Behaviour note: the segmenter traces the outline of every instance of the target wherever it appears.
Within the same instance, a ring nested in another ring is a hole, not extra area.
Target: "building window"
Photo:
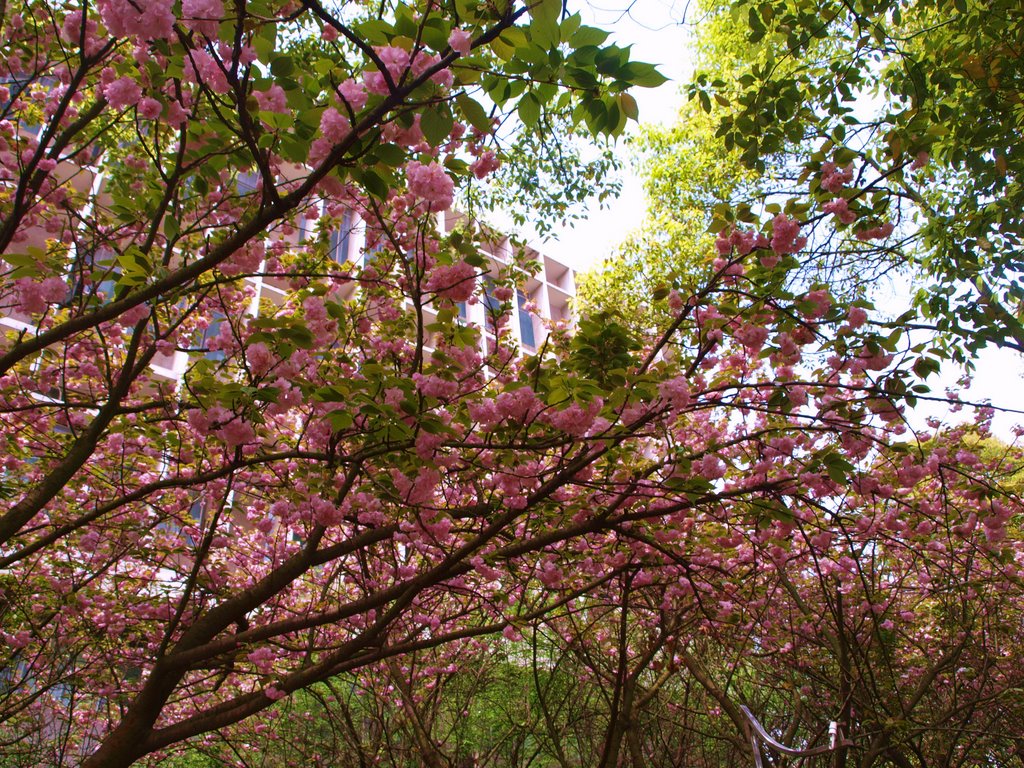
[[[329,256],[331,260],[339,264],[344,264],[348,261],[351,231],[353,226],[353,216],[351,210],[346,210],[343,215],[341,223],[339,227],[331,231],[329,241]]]
[[[517,290],[518,308],[521,337],[523,345],[532,348],[536,347],[534,330],[533,319],[529,312],[525,308],[528,299],[522,290]]]
[[[80,250],[68,275],[72,300],[82,297],[104,303],[114,300],[120,270],[114,252],[107,247],[100,247],[90,251]]]
[[[237,190],[239,195],[249,195],[255,193],[260,187],[260,178],[255,172],[244,172],[237,174],[236,181]]]
[[[221,361],[225,359],[225,354],[224,350],[216,350],[214,351],[209,349],[209,342],[218,336],[222,322],[227,318],[220,312],[215,312],[210,319],[208,326],[202,331],[198,340],[198,351],[202,352],[208,360]]]

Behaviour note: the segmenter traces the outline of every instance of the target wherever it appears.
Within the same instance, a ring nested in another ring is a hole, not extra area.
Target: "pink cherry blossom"
[[[855,329],[863,326],[867,319],[867,311],[861,307],[854,306],[850,308],[847,317],[847,322],[851,328]]]
[[[454,183],[442,166],[436,163],[423,164],[418,161],[410,161],[406,167],[406,175],[410,192],[427,202],[429,209],[433,211],[444,211],[451,207],[453,199]]]
[[[326,139],[332,143],[339,143],[349,135],[351,128],[348,118],[341,114],[334,107],[327,107],[321,116],[320,127],[321,132]]]
[[[823,207],[824,212],[835,215],[838,220],[845,224],[849,224],[856,220],[857,216],[855,212],[849,209],[848,201],[842,198],[838,198],[825,204]]]
[[[140,0],[136,3],[129,0],[98,0],[97,6],[104,24],[113,36],[133,36],[149,40],[174,38],[173,25],[176,19],[172,11],[173,4],[172,0]]]
[[[350,78],[344,81],[338,86],[337,91],[339,98],[345,102],[351,108],[352,112],[358,112],[362,110],[366,103],[368,98],[367,90],[362,83]]]
[[[267,91],[254,91],[254,95],[261,110],[285,114],[289,113],[286,94],[283,88],[279,84],[273,83]]]
[[[789,254],[797,252],[806,245],[806,237],[798,237],[800,229],[800,223],[780,212],[773,220],[773,231],[770,246],[776,254]]]
[[[500,162],[494,152],[490,150],[486,150],[470,165],[470,169],[476,178],[481,179],[494,171],[500,166]]]
[[[822,164],[821,171],[821,187],[826,190],[834,194],[839,192],[852,181],[853,175],[853,165],[848,165],[844,168],[838,168],[835,163],[829,161]]]
[[[182,0],[182,11],[183,23],[189,28],[210,38],[216,38],[220,22],[224,15],[224,6],[222,0]]]
[[[878,226],[871,228],[860,230],[855,233],[855,237],[859,240],[863,241],[874,240],[881,240],[890,236],[894,230],[894,225],[890,222],[886,222]]]
[[[142,90],[138,83],[127,76],[123,76],[103,87],[103,93],[112,109],[122,109],[133,106],[138,103],[142,96]]]
[[[452,50],[462,55],[467,55],[471,52],[472,34],[466,30],[454,29],[449,37],[448,43]]]
[[[457,302],[466,301],[473,295],[476,283],[477,270],[463,259],[451,265],[438,265],[432,269],[424,286],[428,291],[432,291],[441,296]]]
[[[160,117],[163,110],[162,104],[157,100],[151,97],[143,97],[138,103],[137,107],[139,115],[145,119],[150,120],[155,120]]]

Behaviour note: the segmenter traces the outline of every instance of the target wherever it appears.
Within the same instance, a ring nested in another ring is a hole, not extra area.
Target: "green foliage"
[[[508,139],[501,149],[502,166],[484,183],[466,188],[462,207],[470,213],[500,210],[509,214],[516,226],[532,225],[540,235],[547,235],[557,225],[582,218],[588,212],[584,204],[596,202],[600,205],[618,195],[621,189],[619,153],[613,143],[591,141],[571,126],[571,116],[549,110],[539,116],[534,130],[518,132]]]
[[[878,221],[895,220],[905,241],[888,259],[912,266],[920,278],[916,306],[951,343],[948,352],[961,362],[988,342],[1024,349],[1024,329],[1019,322],[1023,295],[1017,276],[1022,257],[1024,194],[1020,182],[1022,155],[1016,150],[1024,121],[1020,101],[1024,64],[1019,46],[1011,43],[1024,33],[1024,14],[1013,0],[980,4],[949,0],[934,3],[886,1],[805,3],[798,0],[763,2],[740,0],[714,9],[718,19],[727,18],[744,31],[750,48],[739,56],[742,66],[726,78],[714,69],[698,77],[689,91],[706,112],[720,114],[718,133],[728,149],[737,148],[744,165],[760,173],[782,167],[802,169],[801,181],[814,178],[824,160],[855,164],[860,198],[872,207],[862,212]]]
[[[582,313],[619,310],[632,329],[642,331],[664,324],[668,316],[663,301],[665,288],[690,288],[708,272],[713,250],[714,233],[709,231],[716,209],[739,203],[759,194],[759,175],[741,166],[738,152],[727,150],[716,132],[717,120],[692,102],[683,106],[676,124],[668,127],[646,127],[632,143],[643,178],[648,207],[643,225],[626,240],[599,270],[580,276],[578,302]]]

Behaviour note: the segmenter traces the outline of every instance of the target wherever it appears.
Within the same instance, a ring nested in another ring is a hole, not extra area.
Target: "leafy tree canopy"
[[[733,762],[749,755],[741,704],[798,743],[821,739],[834,719],[848,736],[835,757],[867,766],[998,762],[1020,747],[999,723],[1020,721],[1023,556],[1014,450],[992,450],[985,408],[971,431],[934,424],[917,437],[904,422],[939,360],[834,278],[843,259],[905,259],[897,241],[932,242],[899,218],[927,176],[959,161],[910,169],[921,147],[942,159],[944,137],[896,140],[857,124],[858,144],[817,125],[851,117],[839,107],[818,110],[760,93],[827,95],[808,62],[831,51],[842,70],[844,37],[809,37],[810,7],[760,5],[733,18],[750,27],[761,85],[725,72],[704,105],[741,105],[724,130],[702,117],[680,136],[722,160],[676,156],[715,184],[680,186],[656,176],[662,210],[684,224],[658,241],[657,287],[569,322],[532,316],[531,304],[563,289],[537,281],[537,255],[452,212],[458,192],[514,163],[509,179],[549,174],[576,196],[590,172],[515,153],[563,146],[546,131],[614,138],[636,112],[628,90],[663,78],[556,2],[320,3],[315,0],[103,0],[97,3],[4,4],[0,144],[0,764],[101,767],[170,761],[279,761],[281,744],[329,749],[348,763],[609,766]],[[849,96],[889,69],[862,62]],[[542,190],[537,207],[558,211],[557,196]],[[758,172],[733,174],[738,155]],[[837,24],[839,6],[813,18]]]

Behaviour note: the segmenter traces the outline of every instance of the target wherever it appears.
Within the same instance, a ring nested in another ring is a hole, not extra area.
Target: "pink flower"
[[[185,26],[212,39],[217,37],[220,22],[224,16],[224,8],[222,0],[182,0],[182,13]]]
[[[464,261],[460,261],[450,265],[438,265],[429,274],[425,286],[426,290],[435,292],[439,296],[458,302],[467,300],[473,295],[475,288],[476,268]]]
[[[345,102],[346,102],[353,112],[358,112],[363,109],[367,101],[368,95],[364,85],[352,79],[349,79],[342,82],[337,89],[338,96]]]
[[[338,506],[329,500],[322,498],[313,498],[311,504],[313,515],[313,519],[316,524],[327,527],[340,524],[344,519],[344,509]]]
[[[560,586],[564,578],[563,572],[552,562],[547,562],[540,571],[538,575],[539,580],[547,587],[553,589]]]
[[[374,50],[390,76],[393,84],[397,85],[410,66],[410,56],[404,49],[392,46],[386,46]],[[389,93],[389,87],[387,81],[381,72],[364,72],[363,79],[366,90],[383,95]]]
[[[55,277],[49,277],[40,282],[30,278],[20,278],[15,281],[18,309],[28,314],[40,313],[46,310],[49,303],[58,303],[66,298],[68,291],[67,285],[62,279]]]
[[[867,312],[863,308],[854,306],[850,308],[847,318],[847,322],[851,328],[855,329],[864,325],[867,319]]]
[[[255,432],[251,424],[239,418],[236,418],[222,425],[218,433],[228,447],[234,447],[255,441]]]
[[[735,331],[733,335],[746,349],[753,351],[757,351],[762,348],[769,335],[769,331],[762,326],[751,323],[742,326]]]
[[[115,37],[135,36],[145,40],[164,39],[173,39],[175,35],[174,30],[175,17],[172,11],[174,0],[98,0],[97,5],[101,18],[109,33]]]
[[[226,75],[219,62],[206,50],[198,49],[192,49],[186,53],[184,64],[184,74],[186,79],[195,82],[204,84],[215,93],[226,93],[230,89]]]
[[[711,481],[722,477],[726,474],[726,464],[718,456],[707,454],[694,466],[700,476]]]
[[[269,700],[276,701],[287,696],[288,693],[272,685],[264,689],[264,693]]]
[[[410,161],[406,167],[406,176],[410,193],[425,200],[431,211],[443,211],[451,207],[453,201],[454,183],[441,165],[434,163],[424,165],[417,161]]]
[[[649,585],[654,582],[653,576],[647,571],[641,569],[636,574],[631,585],[634,587],[641,587]]]
[[[61,35],[62,39],[77,46],[82,38],[82,31],[83,12],[78,10],[69,12],[65,17],[62,27]],[[85,19],[84,49],[88,56],[98,52],[103,43],[98,36],[98,22],[92,19]],[[9,98],[9,94],[4,97],[4,102]]]
[[[137,108],[138,114],[145,119],[150,120],[156,120],[160,115],[162,111],[162,104],[157,100],[151,97],[144,97],[139,102]]]
[[[579,436],[585,435],[595,421],[597,415],[603,405],[603,399],[595,398],[586,408],[578,403],[574,403],[559,411],[548,411],[546,420],[555,428],[572,435]]]
[[[425,138],[421,128],[421,116],[416,114],[411,125],[406,128],[396,121],[388,122],[384,127],[382,134],[385,141],[407,147],[415,147],[425,142]]]
[[[247,654],[247,659],[253,663],[257,670],[262,674],[269,674],[272,669],[273,663],[276,657],[274,651],[269,648],[264,646],[256,649]]]
[[[139,322],[148,317],[150,313],[149,307],[143,303],[131,308],[127,310],[117,317],[116,321],[118,325],[125,327],[130,327],[134,326]]]
[[[323,137],[316,139],[311,143],[307,157],[307,161],[310,165],[314,166],[318,165],[328,157],[333,145],[329,140]]]
[[[894,225],[890,222],[886,222],[879,226],[859,231],[854,235],[859,241],[877,240],[886,239],[894,230]]]
[[[733,244],[727,231],[724,229],[715,242],[716,249],[719,255],[725,257],[730,255],[733,248]]]
[[[734,247],[739,255],[746,255],[756,248],[767,248],[769,244],[767,239],[763,234],[733,229],[732,231],[722,230],[716,240],[715,245],[719,255],[724,257],[730,255]]]
[[[496,400],[496,407],[501,417],[508,418],[520,423],[525,422],[539,410],[540,404],[533,389],[529,385],[499,394]]]
[[[500,166],[500,162],[493,151],[486,150],[470,165],[470,169],[477,179],[482,179]]]
[[[142,95],[142,90],[138,83],[127,76],[123,76],[105,86],[102,91],[112,109],[121,109],[133,106],[138,103]]]
[[[422,504],[432,499],[434,492],[440,481],[440,475],[436,470],[428,468],[422,468],[414,478],[410,478],[403,473],[396,469],[392,473],[393,480],[400,497],[409,504]]]
[[[182,105],[179,101],[175,100],[169,103],[165,119],[168,124],[176,126],[180,126],[188,121],[189,113]]]
[[[419,392],[426,397],[432,397],[446,399],[450,398],[458,392],[458,382],[446,380],[431,374],[423,375],[425,374],[415,373],[413,379]]]
[[[258,342],[248,346],[246,350],[246,359],[251,373],[255,376],[261,376],[268,372],[273,366],[274,362],[274,356],[263,342]]]
[[[275,83],[266,91],[257,91],[253,94],[256,99],[260,109],[264,111],[286,114],[289,112],[285,90],[279,85]]]
[[[780,212],[773,220],[773,233],[770,243],[772,250],[779,254],[790,254],[799,251],[806,243],[806,238],[798,237],[800,225],[797,221]]]
[[[448,39],[448,43],[452,50],[464,56],[470,54],[472,39],[472,34],[464,30],[454,29]]]
[[[4,633],[3,636],[7,644],[11,650],[18,650],[27,646],[30,641],[32,636],[30,632],[26,630],[21,630],[13,634]]]
[[[837,193],[851,181],[853,177],[853,168],[851,164],[842,169],[837,168],[836,164],[832,162],[826,162],[822,165],[821,172],[821,187],[826,190],[834,194]]]
[[[684,408],[690,404],[691,400],[688,379],[684,376],[680,376],[660,383],[658,388],[660,397],[669,402],[676,411]]]
[[[825,315],[831,305],[831,298],[826,289],[818,289],[807,293],[803,299],[812,305],[803,314],[809,319],[816,319]]]
[[[851,224],[857,217],[856,213],[849,209],[847,200],[840,198],[827,203],[823,207],[824,212],[835,215],[837,219],[844,224]]]
[[[441,60],[439,55],[433,54],[428,54],[421,52],[411,62],[411,72],[414,77],[418,77],[428,70],[439,64]],[[445,88],[450,88],[454,81],[454,77],[449,69],[446,67],[433,73],[429,78],[435,83]]]
[[[351,126],[350,122],[347,117],[343,116],[334,107],[328,107],[321,116],[320,129],[324,137],[329,141],[335,144],[339,143],[349,135]]]

